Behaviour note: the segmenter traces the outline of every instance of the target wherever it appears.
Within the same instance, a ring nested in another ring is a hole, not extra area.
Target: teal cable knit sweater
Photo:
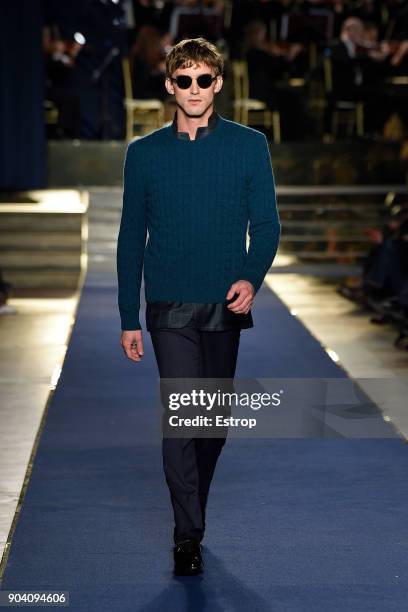
[[[122,330],[141,329],[139,317],[141,280],[144,265],[145,298],[149,301],[216,302],[224,301],[231,284],[239,280],[249,280],[257,293],[274,259],[278,247],[281,229],[276,203],[275,185],[268,144],[265,135],[260,131],[220,117],[214,130],[199,140],[177,139],[170,126],[163,127],[128,144],[124,166],[124,184],[122,213],[117,245],[118,302]],[[250,241],[248,253],[245,246],[248,222]]]

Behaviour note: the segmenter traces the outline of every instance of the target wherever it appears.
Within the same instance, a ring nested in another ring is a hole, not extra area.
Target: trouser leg
[[[174,538],[175,544],[187,538],[202,539],[204,530],[202,515],[199,497],[199,475],[197,466],[195,441],[193,437],[167,437],[163,435],[162,444],[163,466],[166,482],[168,486],[174,514],[175,527],[174,532]],[[180,379],[199,378],[201,370],[200,339],[199,332],[193,328],[185,327],[178,329],[160,330],[152,331],[151,336],[161,379]],[[166,404],[166,398],[162,397],[164,409],[163,414],[163,423],[169,414]],[[173,391],[167,385],[168,392]],[[163,424],[163,432],[166,430]]]
[[[202,377],[213,379],[214,392],[219,388],[223,391],[233,391],[232,382],[235,374],[240,338],[240,330],[232,331],[208,332],[201,332]],[[226,439],[228,429],[223,427],[224,437],[195,438],[196,452],[199,477],[199,497],[204,526],[205,528],[205,514],[209,491],[215,468]],[[230,379],[231,383],[225,388],[226,379]],[[217,384],[217,379],[223,379],[221,384]]]
[[[211,482],[219,455],[225,442],[225,437],[217,438],[184,438],[163,437],[162,444],[164,472],[169,489],[175,522],[174,539],[176,543],[188,538],[203,539],[205,524],[205,509]],[[240,331],[216,332],[201,332],[192,328],[186,327],[179,329],[151,331],[151,336],[161,378],[229,378],[234,376],[239,343]]]

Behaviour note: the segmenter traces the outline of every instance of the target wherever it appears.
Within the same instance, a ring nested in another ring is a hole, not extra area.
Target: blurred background
[[[128,140],[173,118],[174,104],[164,87],[165,57],[171,46],[183,38],[203,36],[217,44],[225,59],[224,87],[217,100],[219,111],[226,116],[263,129],[274,143],[321,141],[327,143],[343,140],[402,143],[407,138],[408,120],[408,4],[403,0],[206,0],[72,0],[68,2],[49,0],[18,0],[12,3],[2,3],[1,42],[2,105],[1,110],[2,155],[1,184],[2,188],[41,187],[54,178],[46,172],[44,153],[47,142]],[[23,158],[30,164],[18,164]]]

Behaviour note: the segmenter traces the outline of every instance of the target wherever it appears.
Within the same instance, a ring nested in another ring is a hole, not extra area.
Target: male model
[[[165,87],[175,98],[177,108],[172,125],[157,130],[130,143],[125,158],[123,205],[117,248],[118,300],[122,328],[121,343],[127,358],[140,362],[144,353],[141,327],[139,319],[141,277],[144,264],[147,329],[150,333],[161,378],[221,378],[234,379],[241,329],[254,327],[250,308],[277,251],[280,234],[280,223],[276,205],[275,188],[268,143],[263,133],[224,118],[214,109],[214,97],[222,88],[223,58],[215,46],[203,38],[181,40],[167,54]],[[164,470],[174,513],[174,557],[176,574],[191,575],[202,572],[201,542],[205,527],[205,511],[210,485],[218,458],[225,442],[225,437],[163,438],[162,445]],[[246,251],[246,235],[249,221],[250,246]]]

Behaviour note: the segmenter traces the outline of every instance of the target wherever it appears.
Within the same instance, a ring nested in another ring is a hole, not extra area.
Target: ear
[[[218,75],[216,80],[215,82],[214,93],[218,93],[221,89],[223,85],[223,79],[222,75]]]
[[[173,85],[169,77],[166,77],[165,80],[165,87],[167,91],[170,95],[174,95],[175,94]]]

